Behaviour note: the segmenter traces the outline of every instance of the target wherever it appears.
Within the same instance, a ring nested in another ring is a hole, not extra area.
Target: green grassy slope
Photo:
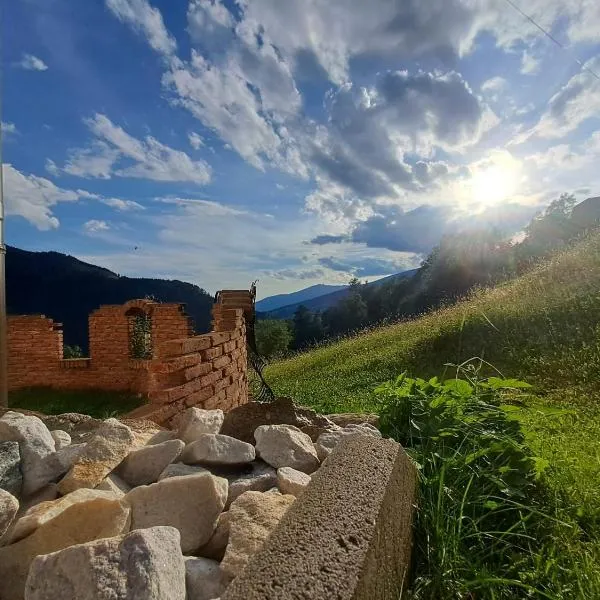
[[[299,402],[326,412],[344,411],[378,411],[373,387],[404,372],[424,378],[454,371],[444,363],[459,363],[475,356],[483,357],[507,377],[518,377],[534,385],[534,393],[528,401],[523,424],[531,449],[551,464],[546,479],[559,511],[581,527],[578,538],[585,547],[587,560],[598,561],[592,570],[600,574],[600,397],[600,234],[596,233],[523,277],[489,290],[478,291],[465,301],[414,320],[374,330],[269,366],[264,375],[277,394],[292,396]],[[557,409],[568,410],[567,414],[557,414]]]

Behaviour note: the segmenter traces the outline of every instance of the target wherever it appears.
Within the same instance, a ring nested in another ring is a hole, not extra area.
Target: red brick
[[[213,385],[222,378],[222,374],[221,370],[216,370],[198,380],[200,383],[200,387],[204,387],[209,385]]]
[[[220,369],[228,365],[232,360],[230,356],[224,355],[212,361],[213,368],[216,369]]]
[[[214,332],[207,334],[212,340],[212,345],[217,346],[226,342],[230,341],[230,334],[226,332]]]
[[[186,406],[193,406],[203,402],[215,394],[213,386],[208,386],[190,395],[185,398],[185,402]]]
[[[170,373],[193,366],[201,362],[201,357],[200,353],[193,353],[165,360],[158,359],[152,362],[150,366],[150,371],[158,373]]]
[[[188,354],[204,350],[210,348],[212,345],[212,339],[206,335],[192,337],[172,340],[170,340],[164,343],[162,347],[162,353],[166,356],[176,356]]]
[[[184,377],[186,381],[190,381],[196,378],[206,375],[212,371],[212,367],[211,363],[201,363],[197,365],[187,369],[184,372]]]
[[[201,351],[202,359],[205,361],[209,361],[213,360],[217,358],[223,354],[223,350],[221,346],[216,347]]]

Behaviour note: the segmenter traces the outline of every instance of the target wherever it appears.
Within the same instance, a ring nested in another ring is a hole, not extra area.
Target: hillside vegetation
[[[543,474],[544,488],[554,499],[548,505],[567,525],[568,539],[553,540],[557,553],[571,556],[588,588],[548,597],[583,598],[600,594],[600,235],[595,232],[519,278],[490,289],[477,290],[461,302],[408,321],[364,332],[348,339],[304,353],[270,366],[264,375],[277,394],[292,396],[299,402],[326,412],[347,411],[379,411],[383,405],[374,390],[381,383],[395,378],[403,372],[426,379],[437,375],[444,379],[456,376],[456,366],[473,357],[484,358],[489,376],[496,369],[505,377],[522,379],[534,386],[517,403],[525,408],[519,414],[527,444],[547,468]],[[543,568],[549,573],[559,569],[554,557]]]

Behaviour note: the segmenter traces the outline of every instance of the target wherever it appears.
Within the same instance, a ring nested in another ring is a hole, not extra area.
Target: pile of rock
[[[301,414],[279,416],[285,423],[273,424],[278,414],[276,405],[245,405],[225,415],[222,411],[191,408],[182,414],[172,430],[164,430],[150,423],[108,419],[103,422],[79,415],[40,418],[9,411],[0,420],[0,600],[98,599],[207,600],[218,598],[256,552],[290,506],[310,482],[312,474],[344,436],[381,434],[370,423],[358,424],[317,416],[313,420]],[[253,444],[248,441],[248,423],[252,428]],[[65,429],[49,430],[58,424]]]

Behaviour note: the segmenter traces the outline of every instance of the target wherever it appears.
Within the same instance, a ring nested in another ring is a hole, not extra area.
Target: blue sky
[[[490,224],[516,234],[534,213],[565,190],[581,199],[600,192],[600,40],[600,4],[595,0],[530,0],[521,7],[566,48],[560,49],[504,0],[237,0],[14,0],[5,7],[3,23],[3,160],[7,243],[31,250],[59,250],[127,275],[180,278],[209,289],[244,287],[259,278],[259,296],[291,291],[317,283],[345,283],[353,274],[370,280],[416,266],[442,235]]]

